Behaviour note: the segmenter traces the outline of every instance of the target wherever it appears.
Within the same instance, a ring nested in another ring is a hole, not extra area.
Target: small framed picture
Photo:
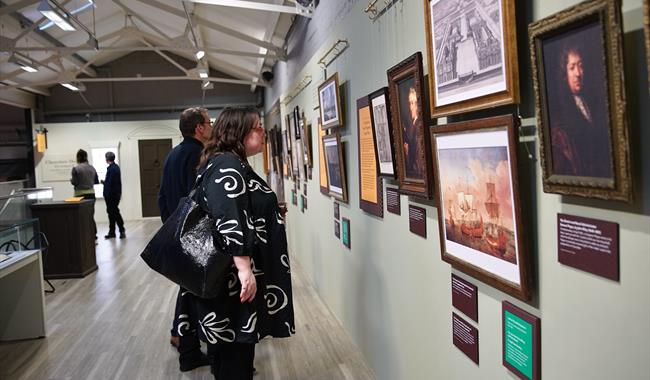
[[[379,175],[394,178],[396,173],[395,166],[395,159],[393,147],[393,131],[391,123],[390,106],[388,88],[384,87],[376,91],[369,95],[371,110],[371,118],[375,145],[378,157]]]
[[[324,149],[327,174],[329,195],[333,196],[336,199],[345,203],[348,203],[346,176],[342,145],[340,135],[338,133],[325,136],[322,138]]]
[[[626,106],[623,72],[623,54],[621,0],[589,0],[529,25],[529,36],[536,110],[540,144],[540,159],[544,192],[630,202],[632,197],[627,124],[625,112]]]
[[[422,63],[422,54],[418,52],[387,71],[389,87],[390,113],[392,118],[394,149],[398,181],[400,192],[429,199],[432,195],[432,174],[430,156],[430,142],[425,131],[430,123],[423,109],[424,102],[423,97],[424,85]]]
[[[460,4],[458,0],[424,0],[429,79],[430,104],[432,117],[439,117],[508,104],[519,103],[518,71],[515,11],[515,0],[465,0]]]
[[[529,300],[531,296],[529,269],[529,259],[526,242],[526,234],[522,232],[521,210],[519,197],[514,119],[511,115],[449,124],[431,130],[433,153],[437,169],[436,183],[439,206],[438,211],[442,259],[458,269],[519,299]]]
[[[343,126],[344,123],[339,90],[339,84],[338,73],[335,73],[324,81],[318,88],[321,122],[321,127],[326,129]]]

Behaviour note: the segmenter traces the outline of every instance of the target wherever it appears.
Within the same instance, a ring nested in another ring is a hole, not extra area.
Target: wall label
[[[502,359],[503,365],[523,380],[541,380],[540,353],[540,319],[537,317],[520,309],[507,301],[503,301],[502,306]]]
[[[401,216],[401,211],[400,194],[396,188],[386,187],[386,197],[387,211]]]
[[[473,361],[477,364],[479,364],[479,354],[478,347],[479,349],[478,330],[467,322],[461,317],[454,313],[452,313],[452,321],[453,343],[460,350]]]
[[[619,227],[617,223],[610,222],[564,214],[558,214],[557,219],[558,241],[558,261],[563,264],[595,274],[615,281],[619,281]]]
[[[422,237],[426,239],[427,235],[426,226],[426,210],[421,207],[409,205],[409,228],[411,232]]]
[[[478,322],[478,305],[477,286],[452,273],[451,279],[452,305],[456,308],[475,321]]]

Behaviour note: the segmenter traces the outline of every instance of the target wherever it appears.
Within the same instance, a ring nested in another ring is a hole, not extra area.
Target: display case
[[[15,221],[6,221],[0,220],[0,254],[6,255],[10,255],[11,252],[29,250],[41,250],[41,245],[39,219],[25,219],[27,220]],[[3,256],[0,256],[0,262],[3,261]]]

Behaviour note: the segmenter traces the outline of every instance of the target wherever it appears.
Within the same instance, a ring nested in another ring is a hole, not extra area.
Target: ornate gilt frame
[[[424,13],[428,63],[430,108],[431,116],[433,118],[474,111],[481,109],[510,104],[516,104],[520,103],[519,84],[519,77],[515,7],[515,0],[500,0],[502,5],[503,31],[502,29],[506,88],[505,90],[449,104],[438,106],[436,96],[436,78],[434,68],[434,55],[430,4],[430,0],[423,0],[425,9]]]
[[[433,186],[432,164],[430,158],[430,142],[425,131],[429,129],[430,121],[428,114],[424,109],[425,104],[424,97],[424,86],[422,62],[422,56],[421,52],[417,52],[391,68],[387,71],[388,81],[391,120],[393,135],[393,148],[396,166],[396,175],[401,193],[431,199]],[[398,149],[404,143],[401,131],[402,127],[399,104],[398,82],[410,76],[414,76],[414,85],[418,98],[419,108],[419,116],[423,121],[421,129],[417,130],[417,137],[425,149],[420,149],[421,155],[417,158],[425,163],[424,179],[407,178],[403,154],[403,149]]]
[[[588,0],[529,25],[529,41],[535,98],[535,106],[540,146],[540,159],[544,192],[592,198],[630,202],[632,198],[632,189],[629,158],[629,147],[626,115],[626,104],[624,78],[621,0]],[[607,74],[605,82],[607,90],[607,101],[610,120],[610,131],[612,150],[613,180],[563,175],[555,175],[552,171],[552,161],[549,118],[547,106],[547,92],[542,52],[543,39],[568,31],[575,26],[587,22],[590,18],[597,19],[602,23],[604,38],[603,43],[605,56],[603,61]]]

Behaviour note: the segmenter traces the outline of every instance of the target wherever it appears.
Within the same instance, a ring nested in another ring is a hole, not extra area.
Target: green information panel
[[[533,366],[532,359],[532,326],[527,322],[506,310],[505,315],[505,360],[526,376],[527,378],[532,379]]]
[[[534,315],[530,314],[504,300],[502,317],[503,329],[503,365],[523,380],[541,380],[540,359],[540,319]]]

